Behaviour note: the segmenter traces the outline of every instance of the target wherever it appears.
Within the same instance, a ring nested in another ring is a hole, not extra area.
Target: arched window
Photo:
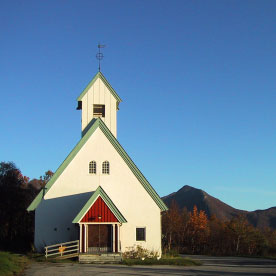
[[[105,174],[109,174],[110,172],[110,166],[108,161],[104,161],[102,164],[102,173]]]
[[[89,161],[89,174],[96,174],[96,162],[95,161],[91,161],[90,163]]]

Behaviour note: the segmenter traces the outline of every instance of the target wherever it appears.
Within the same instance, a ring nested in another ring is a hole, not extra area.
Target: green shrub
[[[123,258],[126,259],[156,259],[160,258],[159,253],[156,251],[151,251],[142,247],[143,246],[137,245],[136,246],[130,247],[128,247],[128,250],[123,253]]]
[[[163,256],[166,257],[179,257],[179,254],[177,250],[172,250],[168,251],[164,251],[164,252]]]

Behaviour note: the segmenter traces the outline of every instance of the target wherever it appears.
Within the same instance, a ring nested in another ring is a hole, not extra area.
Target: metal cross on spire
[[[97,58],[99,62],[99,66],[98,68],[100,73],[101,69],[101,60],[102,60],[104,56],[102,52],[101,54],[101,48],[105,48],[105,45],[103,45],[99,43],[98,44],[98,53],[96,54],[96,58]]]

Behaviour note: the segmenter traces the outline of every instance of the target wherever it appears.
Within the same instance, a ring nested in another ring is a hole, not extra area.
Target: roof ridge
[[[68,165],[75,156],[86,142],[91,135],[96,129],[99,125],[99,118],[93,122],[93,123],[87,131],[79,141],[73,149],[67,156],[50,179],[45,186],[43,190],[41,190],[29,206],[28,205],[27,211],[32,211],[36,209],[40,202],[47,193],[51,187],[55,182]],[[45,193],[45,187],[47,191]]]
[[[161,210],[164,211],[168,210],[167,206],[165,204],[159,196],[158,194],[140,170],[135,164],[134,162],[127,153],[116,138],[111,132],[102,120],[100,118],[99,125],[100,129],[102,130],[109,140],[126,163],[127,165],[134,174],[138,180],[156,203]]]
[[[83,97],[87,92],[91,86],[95,83],[95,82],[99,77],[102,80],[109,90],[110,92],[115,98],[118,102],[122,102],[122,100],[117,93],[110,84],[105,77],[101,72],[98,72],[88,84],[84,89],[79,96],[78,95],[77,101],[81,101]]]
[[[55,173],[49,181],[45,186],[48,191],[61,174],[66,168],[79,151],[96,129],[99,127],[103,133],[113,146],[118,153],[119,154],[136,177],[138,181],[139,181],[161,210],[164,211],[168,210],[168,208],[148,181],[129,156],[105,124],[99,116],[93,123],[81,139],[70,153],[59,167]],[[43,198],[44,192],[42,189],[40,192],[30,205],[27,210],[30,211],[35,210],[38,205]]]

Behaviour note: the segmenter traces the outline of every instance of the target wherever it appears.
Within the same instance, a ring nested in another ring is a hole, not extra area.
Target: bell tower
[[[100,117],[109,129],[113,135],[117,138],[117,112],[119,109],[119,104],[122,100],[111,86],[102,73],[99,71],[90,82],[77,99],[78,103],[77,110],[82,110],[82,130],[83,132],[88,125],[93,120],[91,119]]]

